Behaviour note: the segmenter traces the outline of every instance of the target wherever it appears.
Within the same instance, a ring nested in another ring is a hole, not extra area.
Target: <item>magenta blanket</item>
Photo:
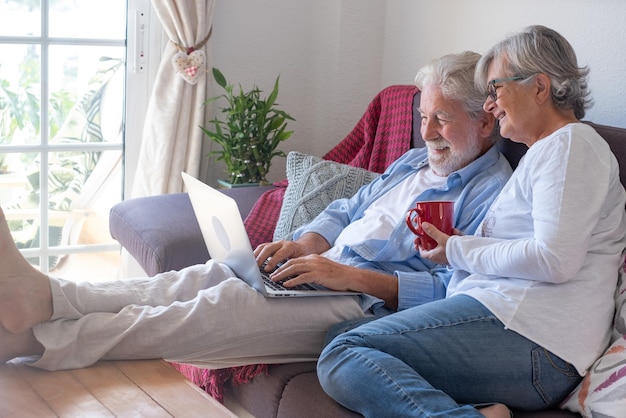
[[[413,85],[396,85],[385,88],[372,100],[363,116],[352,130],[342,141],[326,154],[322,158],[381,173],[394,161],[407,151],[411,146],[413,114],[412,104],[414,95],[419,91]],[[272,241],[287,184],[287,179],[273,184],[279,187],[262,195],[244,221],[253,248],[262,243]],[[230,379],[237,384],[245,383],[257,375],[268,371],[267,365],[250,365],[216,370],[202,369],[189,365],[173,363],[174,367],[196,384],[204,389],[219,401],[223,401],[223,384]]]

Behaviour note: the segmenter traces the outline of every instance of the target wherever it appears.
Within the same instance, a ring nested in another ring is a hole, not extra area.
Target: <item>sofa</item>
[[[187,194],[173,194],[129,199],[118,204],[112,208],[110,216],[110,232],[149,275],[183,268],[190,265],[206,262],[209,257]],[[340,406],[324,393],[318,382],[315,362],[263,365],[256,376],[249,378],[236,378],[236,373],[227,373],[221,389],[229,401],[234,402],[257,418],[270,417],[355,417],[359,415]],[[237,201],[242,218],[246,219],[260,199],[285,185],[274,185],[250,188],[222,189],[224,193],[229,195]],[[620,163],[622,184],[626,184],[626,129],[590,123],[608,142]],[[600,383],[586,379],[587,383],[579,386],[578,392],[569,399],[569,409],[591,415],[590,406],[584,404],[589,397],[594,384],[605,385],[608,379]],[[415,91],[412,102],[404,105],[412,106],[408,113],[412,116],[410,146],[418,147],[423,145],[419,130],[419,117],[414,117],[419,99],[419,92]],[[534,412],[513,411],[516,417],[576,417],[581,415],[577,412],[555,409],[550,411]],[[525,147],[505,139],[500,146],[514,168],[525,151]],[[189,368],[178,368],[199,384],[205,386],[202,382],[197,382]],[[623,394],[626,389],[626,375],[618,382]],[[621,344],[617,332],[614,341]],[[603,416],[613,416],[605,411]]]

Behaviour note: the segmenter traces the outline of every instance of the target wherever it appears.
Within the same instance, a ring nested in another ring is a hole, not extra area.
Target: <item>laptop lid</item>
[[[237,205],[235,200],[221,192],[183,172],[182,176],[197,220],[204,240],[211,258],[228,266],[237,276],[264,296],[278,297],[291,296],[323,296],[354,295],[358,292],[340,292],[322,288],[310,290],[296,290],[288,289],[280,290],[269,288],[264,282],[255,257]]]
[[[265,296],[266,290],[261,275],[235,200],[202,182],[183,172],[182,176],[206,245],[211,258],[228,266],[236,275]]]

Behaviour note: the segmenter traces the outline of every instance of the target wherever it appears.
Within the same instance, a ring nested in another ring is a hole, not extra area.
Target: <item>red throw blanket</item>
[[[381,173],[393,162],[407,151],[411,144],[413,101],[417,88],[411,85],[395,85],[383,89],[372,101],[364,114],[352,131],[337,145],[322,158]],[[244,222],[253,248],[262,243],[272,241],[273,235],[279,216],[283,198],[287,184],[286,180],[274,183],[281,188],[266,192],[256,203]]]
[[[383,89],[370,103],[365,113],[353,129],[342,141],[326,154],[322,158],[381,173],[393,162],[410,149],[413,118],[413,97],[418,91],[416,87],[411,85],[395,85]],[[262,243],[272,241],[287,184],[287,179],[273,184],[280,187],[264,193],[251,210],[244,222],[253,248]],[[230,379],[237,384],[246,383],[259,374],[267,372],[267,364],[251,365],[222,369],[202,369],[190,365],[173,363],[175,368],[218,400],[223,402],[223,384]]]

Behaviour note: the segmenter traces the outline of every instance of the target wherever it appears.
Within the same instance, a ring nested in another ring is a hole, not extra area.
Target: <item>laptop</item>
[[[270,280],[267,273],[261,271],[257,263],[237,205],[235,200],[206,184],[183,172],[182,176],[196,217],[204,240],[211,258],[226,265],[243,281],[266,297],[285,297],[358,295],[358,292],[335,291],[315,284],[309,284],[296,288],[287,288]]]

